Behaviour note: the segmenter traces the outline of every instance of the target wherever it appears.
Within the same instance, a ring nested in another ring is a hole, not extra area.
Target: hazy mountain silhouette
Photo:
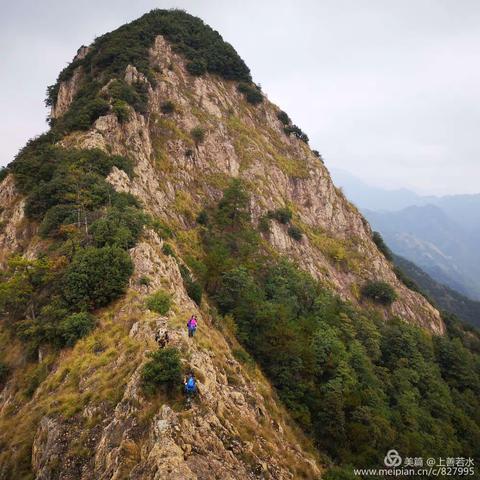
[[[480,238],[480,195],[421,196],[412,191],[405,189],[389,190],[371,186],[349,173],[341,170],[333,170],[332,174],[337,184],[341,186],[349,199],[355,203],[365,215],[374,229],[380,232],[393,252],[404,257],[419,266],[435,280],[452,288],[463,294],[475,299],[480,299],[480,256],[478,252],[478,245]]]
[[[452,289],[436,281],[426,272],[412,262],[398,255],[394,255],[393,260],[396,266],[411,280],[416,284],[420,291],[426,295],[435,303],[438,308],[456,315],[461,319],[475,326],[480,327],[480,302],[472,300]]]

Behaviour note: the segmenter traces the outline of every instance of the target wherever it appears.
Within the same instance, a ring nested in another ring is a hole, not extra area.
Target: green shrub
[[[3,385],[6,381],[10,372],[10,367],[9,369],[8,365],[3,362],[0,361],[0,385]]]
[[[34,394],[37,389],[46,378],[48,376],[49,370],[47,365],[42,363],[36,366],[32,372],[26,376],[26,383],[25,396],[28,398],[32,398]]]
[[[266,215],[263,216],[259,218],[258,227],[259,231],[265,234],[268,234],[270,231],[270,218]]]
[[[50,208],[46,213],[39,228],[39,236],[46,237],[50,236],[55,237],[59,235],[59,230],[62,225],[71,224],[78,221],[78,216],[74,206],[70,205],[56,205]]]
[[[309,140],[308,136],[297,126],[295,125],[288,125],[284,127],[284,132],[288,135],[293,134],[293,136],[304,142],[308,144]]]
[[[248,83],[240,83],[238,86],[238,90],[243,93],[247,101],[253,105],[257,105],[263,101],[263,96],[260,89],[256,85]]]
[[[110,207],[104,216],[92,224],[90,230],[95,246],[99,247],[110,246],[126,249],[132,248],[136,243],[142,232],[146,221],[146,217],[139,209],[132,207],[128,207],[121,209]]]
[[[185,287],[186,285],[186,290],[189,297],[199,306],[201,305],[202,297],[202,289],[201,285],[197,282],[193,281],[187,281]]]
[[[114,79],[108,86],[108,91],[106,96],[111,98],[114,106],[118,102],[126,107],[127,104],[131,106],[136,111],[143,114],[147,112],[148,98],[148,85],[143,82],[136,82],[129,84],[122,79]],[[128,114],[128,107],[127,112]]]
[[[190,134],[196,145],[200,144],[204,141],[205,137],[205,129],[200,126],[198,126],[193,128],[190,132]]]
[[[173,102],[171,101],[166,101],[162,103],[160,107],[161,112],[165,114],[170,114],[174,112],[175,110],[175,106]]]
[[[105,179],[114,166],[124,170],[130,177],[133,170],[132,162],[124,157],[120,156],[111,156],[98,149],[85,150],[67,149],[44,143],[42,138],[28,143],[26,147],[22,149],[10,166],[19,190],[27,196],[25,212],[28,217],[41,220],[47,211],[52,207],[59,205],[70,205],[85,212],[94,210],[106,204],[116,196],[114,189]]]
[[[198,215],[196,219],[196,220],[198,224],[206,226],[208,223],[208,213],[204,210],[202,210]]]
[[[393,303],[397,297],[395,291],[388,283],[381,281],[370,281],[365,284],[362,289],[362,293],[363,297],[368,298],[378,303],[385,305],[389,305]]]
[[[277,118],[280,120],[283,125],[289,125],[291,122],[291,120],[287,113],[283,111],[279,111],[277,114]]]
[[[63,320],[60,324],[60,335],[63,345],[69,346],[73,346],[77,340],[89,334],[95,326],[95,318],[90,314],[86,312],[82,312],[78,313],[74,313]]]
[[[396,266],[395,266],[393,270],[398,279],[399,280],[408,288],[413,291],[415,291],[421,293],[425,296],[427,296],[426,295],[422,293],[420,287],[400,268]],[[431,299],[430,301],[429,299],[430,303],[432,303]]]
[[[194,281],[188,268],[184,265],[180,265],[180,272],[183,280],[184,286],[186,290],[188,295],[196,304],[200,306],[202,297],[202,287],[198,282]]]
[[[23,319],[29,316],[35,316],[39,314],[41,307],[45,304],[45,300],[50,297],[50,293],[52,280],[55,276],[52,270],[52,265],[45,256],[35,259],[30,259],[20,256],[13,256],[8,259],[7,268],[2,271],[0,279],[0,311],[3,317],[7,317],[10,322],[15,322]]]
[[[67,112],[54,124],[54,129],[63,134],[76,130],[88,130],[97,119],[102,116],[107,114],[110,110],[110,106],[108,101],[98,96],[99,88],[97,84],[93,84],[90,89],[85,88],[79,91]]]
[[[165,242],[162,247],[162,251],[165,255],[174,257],[175,259],[176,255],[171,245],[170,244]]]
[[[166,315],[169,311],[171,306],[172,300],[171,295],[165,291],[160,290],[149,296],[146,300],[146,305],[148,309],[160,314],[161,315]]]
[[[117,117],[120,123],[124,123],[128,121],[130,117],[130,112],[128,106],[128,104],[124,101],[120,100],[116,100],[112,105],[113,111]]]
[[[374,231],[372,237],[373,242],[375,243],[377,247],[387,260],[392,261],[393,259],[392,253],[384,241],[383,238],[379,232]]]
[[[127,287],[129,278],[133,271],[133,265],[128,253],[117,247],[107,247],[100,248],[90,247],[83,249],[76,253],[71,263],[67,268],[63,282],[63,293],[66,300],[74,309],[93,309],[104,306],[123,294]]]
[[[165,222],[158,218],[152,218],[151,220],[150,218],[149,226],[154,229],[154,230],[162,239],[166,239],[173,238],[174,235],[172,230],[171,229]]]
[[[138,280],[138,284],[144,286],[149,286],[151,282],[151,280],[148,276],[142,275]]]
[[[110,206],[119,210],[127,209],[131,207],[138,209],[141,209],[141,204],[136,197],[129,193],[123,192],[115,192],[110,198]],[[149,217],[143,213],[145,216],[145,221],[149,221]],[[127,172],[125,168],[122,169]]]
[[[302,231],[297,227],[293,225],[291,225],[288,229],[287,231],[288,235],[296,241],[300,241],[302,239],[303,235]]]
[[[154,394],[158,389],[162,389],[164,392],[169,393],[180,390],[182,383],[182,369],[179,351],[175,348],[171,347],[166,347],[149,354],[150,360],[143,366],[141,377],[144,391],[149,394]]]
[[[323,164],[323,160],[322,156],[318,150],[312,150],[313,155],[320,159],[322,162]]]
[[[0,167],[0,182],[1,182],[6,178],[9,173],[9,169],[5,167],[1,166],[3,167]]]
[[[138,112],[142,114],[146,114],[148,110],[148,84],[141,82],[137,82],[132,84],[135,94],[135,98],[132,105],[134,109]]]
[[[279,223],[286,224],[290,223],[290,222],[292,218],[292,211],[287,207],[283,207],[285,208],[280,208],[273,211],[269,212],[269,217],[274,219],[278,221]]]

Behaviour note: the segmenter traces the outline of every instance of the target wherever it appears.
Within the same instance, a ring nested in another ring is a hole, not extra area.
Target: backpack
[[[195,379],[192,377],[190,377],[187,382],[187,389],[192,390],[195,388]]]

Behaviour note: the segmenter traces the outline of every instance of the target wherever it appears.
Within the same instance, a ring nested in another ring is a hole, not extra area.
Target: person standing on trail
[[[155,339],[160,348],[164,348],[168,343],[169,342],[169,338],[168,331],[165,331],[163,335],[159,332],[155,335]]]
[[[184,382],[185,393],[186,393],[188,398],[196,394],[197,389],[196,384],[196,380],[194,375],[193,372],[190,372]]]
[[[188,335],[189,337],[193,337],[196,331],[197,327],[198,324],[196,315],[192,315],[188,322],[187,323]]]

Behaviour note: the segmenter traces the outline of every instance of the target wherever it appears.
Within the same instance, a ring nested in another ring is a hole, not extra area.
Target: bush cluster
[[[287,113],[283,111],[279,111],[277,114],[277,117],[284,126],[283,131],[288,135],[293,134],[295,137],[308,144],[309,140],[308,136],[296,125],[292,124],[291,120]],[[316,151],[312,151],[317,154],[317,157],[321,155]]]
[[[107,246],[117,247],[126,250],[132,248],[137,242],[147,221],[147,217],[137,207],[131,206],[124,206],[120,208],[116,206],[111,206],[105,210],[104,215],[92,223],[90,231],[94,245],[99,248]]]
[[[132,106],[137,111],[140,113],[146,113],[148,101],[148,85],[143,82],[135,82],[131,84],[126,83],[123,79],[114,79],[108,85],[108,89],[106,94],[103,94],[103,98],[110,99],[114,102],[117,101],[121,101]]]
[[[180,271],[183,281],[186,290],[188,295],[196,304],[200,306],[202,298],[202,287],[199,282],[195,281],[192,276],[188,268],[184,265],[180,265]]]
[[[4,384],[8,377],[10,370],[10,369],[6,363],[0,361],[0,386]]]
[[[121,100],[115,100],[112,105],[112,109],[115,114],[117,117],[118,121],[122,124],[126,122],[130,119],[130,111],[128,105],[125,101]]]
[[[364,298],[368,298],[378,303],[385,305],[390,305],[396,300],[397,296],[394,289],[387,283],[382,281],[370,281],[365,284],[362,288],[362,295]]]
[[[238,86],[238,90],[244,95],[246,100],[253,105],[256,105],[263,102],[263,96],[261,91],[259,87],[251,83],[240,83]]]
[[[200,58],[198,58],[191,60],[187,65],[187,70],[191,75],[196,76],[200,76],[206,73],[207,71],[207,64],[205,60]]]
[[[293,216],[292,211],[288,207],[284,207],[268,212],[268,218],[274,219],[280,223],[286,225],[290,224]],[[297,226],[293,225],[289,225],[287,232],[290,237],[297,241],[301,240],[303,236],[302,230]],[[269,232],[269,227],[268,223],[263,225],[259,225],[259,229],[264,233]],[[265,222],[268,219],[264,219]],[[266,229],[265,231],[261,229]]]
[[[299,227],[292,225],[288,228],[287,232],[290,237],[297,241],[300,241],[302,238],[303,237],[303,233]]]
[[[170,310],[171,305],[172,301],[172,298],[170,294],[163,290],[159,290],[148,297],[146,301],[146,305],[148,309],[153,311],[161,315],[166,315]]]
[[[287,113],[283,111],[279,111],[277,114],[277,117],[281,122],[284,126],[291,124],[291,120]]]
[[[201,225],[206,226],[208,223],[208,215],[206,211],[204,210],[202,210],[198,215],[196,219],[196,222]]]
[[[149,354],[150,359],[143,367],[141,376],[143,389],[146,393],[151,395],[160,390],[166,393],[171,394],[181,388],[182,382],[182,369],[179,352],[176,348],[170,347],[166,347]]]
[[[0,182],[1,182],[5,179],[9,172],[9,169],[5,167],[1,166],[3,167],[0,167]]]
[[[60,335],[65,346],[73,346],[79,338],[86,336],[95,326],[95,318],[86,311],[72,314],[65,318],[60,324]]]
[[[161,112],[165,114],[170,114],[174,112],[175,110],[175,106],[173,102],[171,101],[166,101],[162,103],[160,107]]]
[[[129,278],[133,272],[133,264],[127,251],[117,247],[106,246],[101,248],[89,247],[82,249],[74,256],[72,261],[66,270],[63,281],[63,294],[68,304],[74,309],[91,310],[108,305],[113,300],[119,297],[125,292]]]
[[[269,212],[269,217],[274,219],[278,221],[279,223],[284,224],[289,224],[291,220],[293,215],[291,210],[287,207],[283,207]]]
[[[205,138],[205,130],[202,126],[198,126],[193,128],[190,132],[190,134],[196,145],[202,144]]]
[[[264,215],[259,219],[258,224],[258,228],[260,232],[266,234],[270,233],[270,218],[268,215]]]
[[[308,144],[309,140],[308,136],[297,126],[295,125],[288,125],[284,127],[284,132],[288,135],[292,134],[295,137],[304,142]]]
[[[164,243],[162,247],[162,253],[163,253],[168,256],[172,256],[172,257],[176,258],[176,256],[175,252],[173,248],[169,243],[165,242]]]

